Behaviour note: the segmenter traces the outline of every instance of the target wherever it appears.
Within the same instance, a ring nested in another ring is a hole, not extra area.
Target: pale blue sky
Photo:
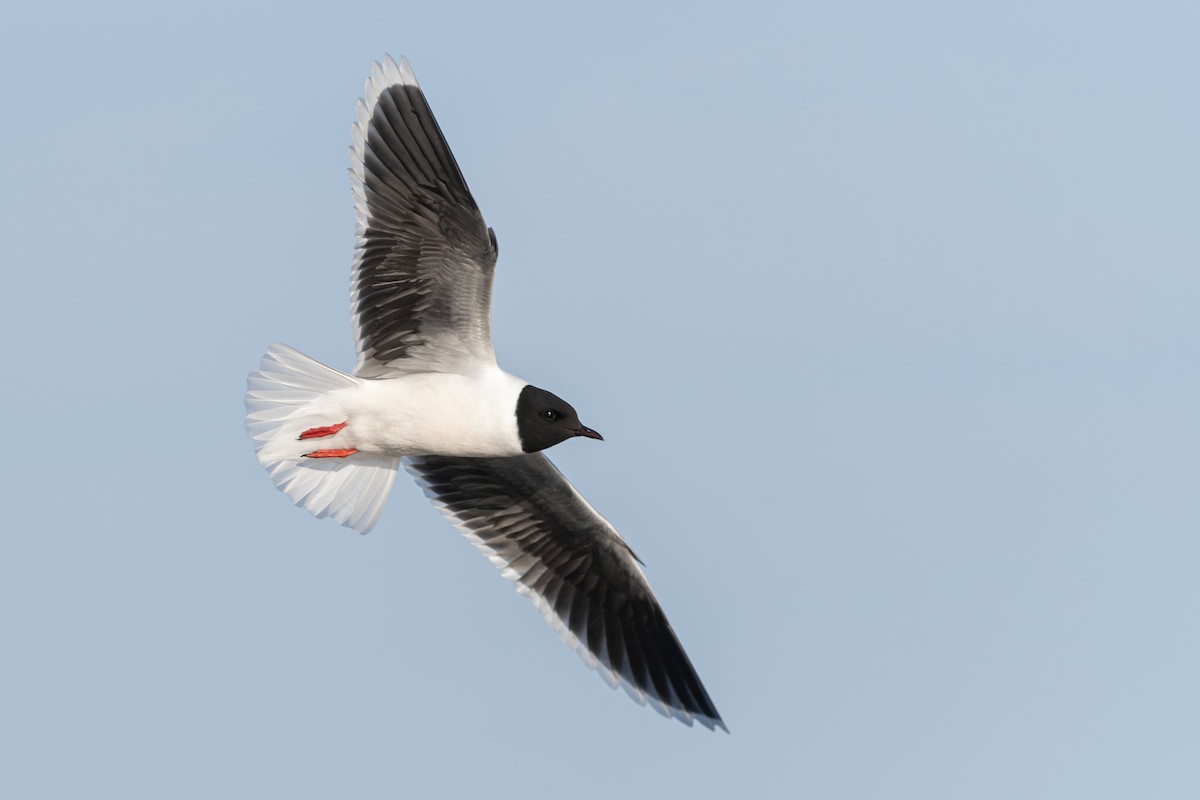
[[[1200,795],[1200,543],[1200,321],[1200,56],[1196,5],[1075,3],[605,4],[206,4],[183,10],[117,2],[7,11],[0,35],[0,324],[4,332],[7,530],[0,566],[0,795],[17,798],[418,797],[1193,798]],[[342,368],[353,366],[346,297],[353,228],[346,151],[362,81],[383,52],[409,56],[501,249],[493,320],[502,366],[568,398],[608,441],[565,443],[551,457],[630,541],[732,734],[685,729],[607,689],[404,478],[375,532],[364,539],[292,507],[257,466],[241,424],[244,377],[275,338]]]

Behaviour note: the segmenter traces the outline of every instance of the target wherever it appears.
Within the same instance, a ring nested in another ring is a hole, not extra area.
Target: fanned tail
[[[303,458],[304,454],[319,448],[300,437],[308,430],[341,422],[340,411],[330,393],[359,386],[361,380],[327,366],[287,346],[273,342],[262,359],[259,370],[248,375],[246,430],[253,440],[258,458],[278,488],[297,504],[320,518],[328,517],[365,535],[376,524],[388,497],[400,462],[398,458],[355,453],[349,458]]]

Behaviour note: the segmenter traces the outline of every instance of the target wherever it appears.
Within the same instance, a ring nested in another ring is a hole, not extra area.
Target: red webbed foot
[[[298,439],[303,440],[314,438],[321,438],[334,435],[347,426],[348,421],[344,421],[334,425],[311,428],[301,433]]]
[[[345,458],[359,451],[356,449],[328,449],[315,451],[302,455],[306,458]]]

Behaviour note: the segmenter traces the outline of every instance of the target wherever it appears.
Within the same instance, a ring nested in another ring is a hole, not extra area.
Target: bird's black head
[[[527,384],[520,393],[516,408],[517,429],[523,450],[527,453],[540,451],[572,437],[581,436],[602,440],[602,435],[582,425],[574,408],[554,394]]]

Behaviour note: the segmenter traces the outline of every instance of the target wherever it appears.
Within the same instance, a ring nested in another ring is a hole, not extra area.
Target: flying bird
[[[376,525],[402,463],[436,506],[527,596],[570,647],[612,686],[621,685],[632,698],[682,722],[727,729],[654,596],[636,556],[617,531],[584,500],[541,451],[572,437],[601,439],[566,401],[499,368],[491,340],[489,309],[498,248],[494,232],[486,225],[407,60],[386,58],[373,66],[353,124],[350,175],[357,222],[351,281],[351,313],[359,360],[351,375],[326,366],[283,344],[272,344],[248,382],[246,426],[260,460],[277,487],[299,506],[365,534]]]

